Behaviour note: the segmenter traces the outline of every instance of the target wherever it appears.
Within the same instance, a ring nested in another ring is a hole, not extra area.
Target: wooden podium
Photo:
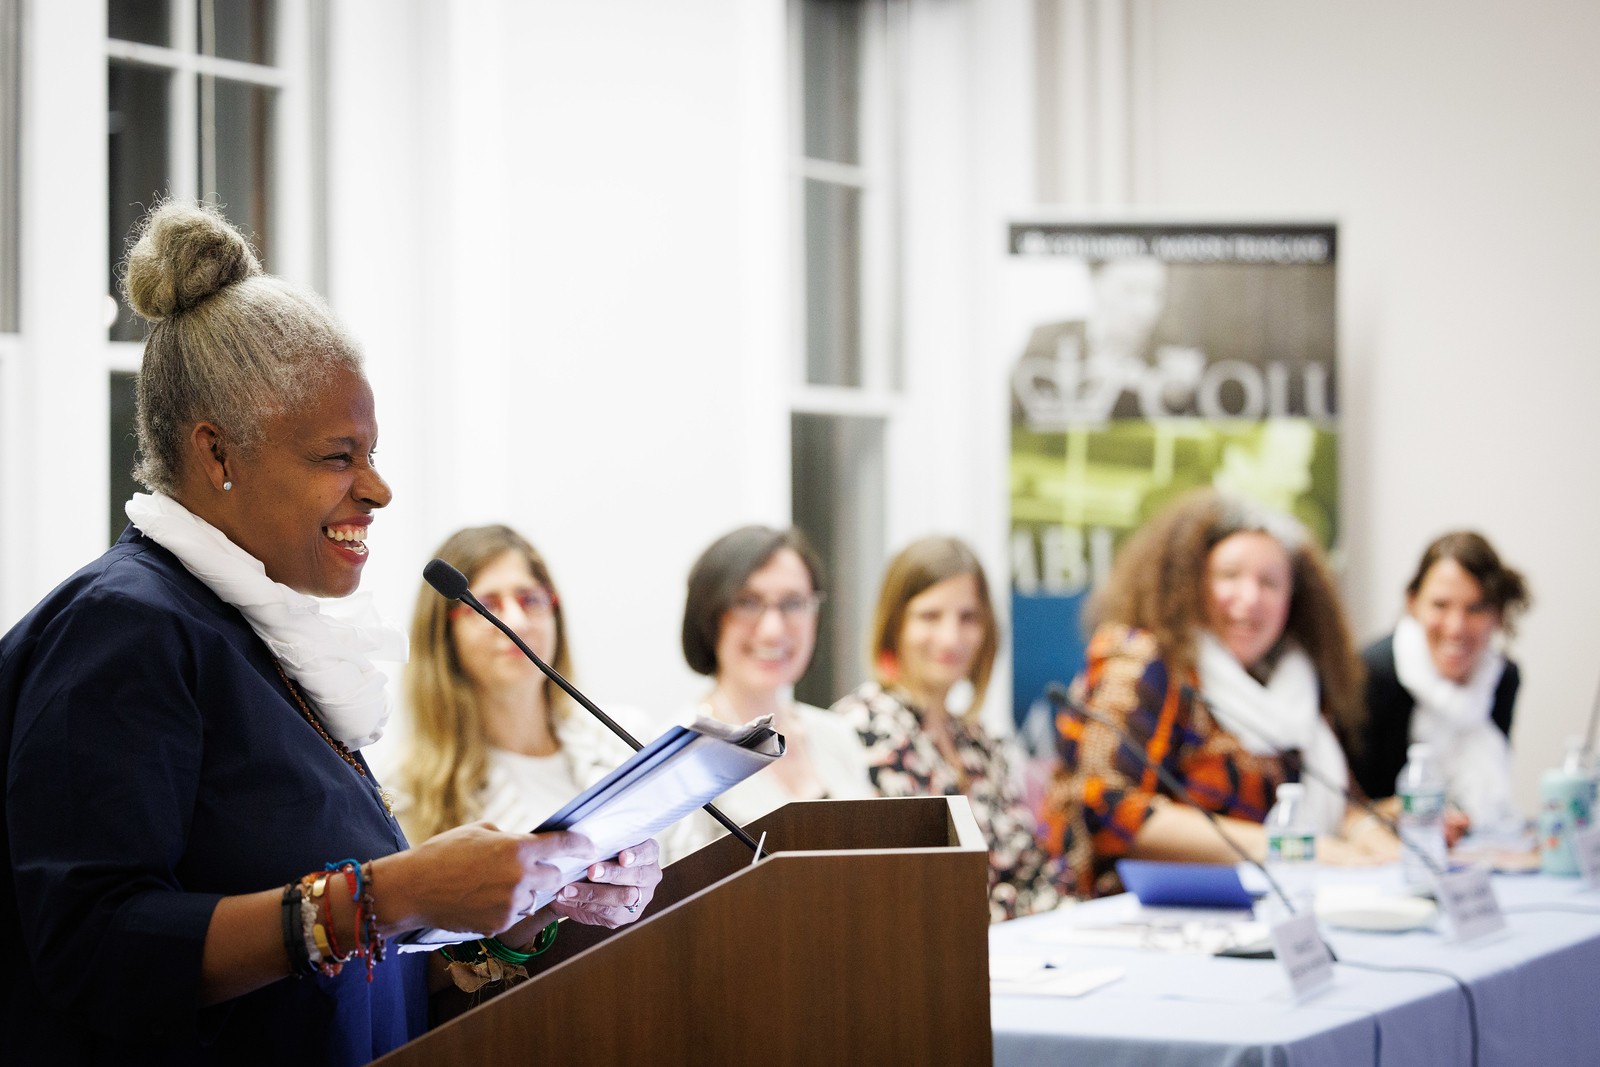
[[[795,1064],[898,1063],[991,1064],[987,936],[987,849],[964,797],[795,802],[747,826],[752,838],[766,832],[769,857],[752,866],[750,849],[728,835],[669,866],[643,919],[616,932],[566,922],[543,967],[527,981],[478,1005],[377,1061],[384,1067],[447,1064]]]

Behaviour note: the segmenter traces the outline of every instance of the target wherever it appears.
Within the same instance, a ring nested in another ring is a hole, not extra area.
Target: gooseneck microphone
[[[1254,857],[1229,834],[1217,814],[1200,804],[1187,787],[1158,761],[1152,759],[1136,744],[1120,723],[1108,716],[1090,709],[1074,700],[1065,686],[1058,682],[1050,682],[1046,688],[1046,698],[1050,703],[1066,709],[1073,714],[1101,725],[1113,731],[1119,739],[1121,747],[1130,753],[1147,769],[1153,772],[1178,797],[1205,816],[1223,842],[1238,856],[1261,874],[1278,900],[1292,916],[1299,911],[1262,862]]]
[[[1299,762],[1300,774],[1342,795],[1348,803],[1354,803],[1393,835],[1403,847],[1419,858],[1436,879],[1446,873],[1431,855],[1401,833],[1396,821],[1383,813],[1368,799],[1349,786],[1340,786],[1331,777],[1314,768],[1303,757]],[[1220,723],[1225,722],[1212,702],[1194,686],[1185,683],[1180,690],[1193,701],[1201,705]],[[1275,756],[1283,758],[1288,755],[1257,729],[1253,730],[1246,726],[1241,732],[1250,733],[1257,740],[1267,745]],[[1242,724],[1234,719],[1228,719],[1226,729],[1233,730]]]
[[[513,630],[489,610],[470,592],[468,580],[458,569],[437,557],[424,566],[423,575],[428,584],[448,600],[465,603],[512,641],[521,652],[546,676],[636,752],[642,748],[642,744],[533,651]],[[758,860],[762,853],[761,847],[747,833],[712,804],[702,806],[715,820],[752,850]]]

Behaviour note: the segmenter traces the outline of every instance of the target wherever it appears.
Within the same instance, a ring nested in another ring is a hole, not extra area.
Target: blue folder
[[[1125,859],[1116,861],[1116,868],[1123,885],[1137,896],[1142,905],[1151,906],[1251,909],[1254,899],[1241,882],[1235,867],[1231,865],[1165,862]]]

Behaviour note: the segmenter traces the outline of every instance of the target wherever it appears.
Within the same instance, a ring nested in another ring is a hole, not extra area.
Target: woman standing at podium
[[[1308,807],[1319,832],[1316,859],[1326,863],[1381,862],[1397,856],[1396,839],[1345,801],[1351,778],[1342,747],[1360,734],[1363,712],[1361,673],[1331,574],[1305,530],[1289,518],[1210,489],[1180,498],[1131,536],[1090,607],[1096,626],[1087,649],[1087,663],[1056,719],[1061,761],[1044,803],[1048,842],[1067,857],[1085,894],[1116,891],[1115,859],[1126,857],[1232,864],[1238,859],[1201,809],[1214,814],[1231,838],[1260,860],[1266,851],[1263,823],[1280,782],[1304,779]],[[1174,793],[1148,767],[1159,761],[1188,793]]]
[[[965,795],[989,847],[989,899],[991,922],[1054,908],[1069,895],[1067,871],[1044,853],[1035,837],[1035,818],[1014,787],[1002,743],[985,731],[978,717],[997,652],[999,636],[984,570],[970,547],[954,537],[929,537],[909,544],[888,565],[873,618],[869,649],[876,677],[836,702],[833,709],[851,722],[866,749],[873,784],[883,796]]]
[[[867,798],[874,795],[862,747],[849,725],[837,715],[794,699],[793,688],[809,667],[816,642],[818,613],[822,597],[821,562],[801,531],[753,525],[734,530],[713,542],[694,563],[688,576],[682,626],[682,649],[689,667],[713,681],[695,713],[739,725],[769,714],[788,745],[784,756],[716,799],[715,804],[741,826],[795,800]],[[694,812],[662,839],[667,862],[720,837],[725,831],[704,812]]]
[[[537,890],[558,888],[552,861],[588,853],[576,834],[515,835],[474,824],[410,849],[360,750],[380,735],[386,718],[383,676],[369,660],[400,644],[360,603],[334,614],[314,598],[348,598],[369,555],[367,531],[392,494],[374,466],[378,422],[360,353],[318,299],[265,274],[244,238],[213,211],[171,202],[153,211],[129,255],[125,285],[131,306],[151,323],[137,389],[138,478],[153,491],[127,503],[131,525],[108,551],[62,583],[0,640],[0,736],[6,740],[3,847],[10,868],[0,883],[0,955],[11,991],[0,1008],[0,1063],[365,1064],[426,1029],[430,981],[444,977],[436,952],[395,952],[403,936],[422,927],[500,932],[500,948],[519,953],[559,914],[607,926],[629,921],[659,880],[653,844],[641,846],[633,863],[598,863],[553,906],[528,914]]]

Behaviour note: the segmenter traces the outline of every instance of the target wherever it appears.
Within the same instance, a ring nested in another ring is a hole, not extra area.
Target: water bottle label
[[[1311,862],[1315,860],[1316,843],[1314,835],[1286,834],[1274,834],[1268,836],[1267,853],[1268,861],[1285,862]]]
[[[1430,819],[1442,815],[1445,807],[1445,796],[1443,792],[1401,793],[1402,813],[1408,816]]]

